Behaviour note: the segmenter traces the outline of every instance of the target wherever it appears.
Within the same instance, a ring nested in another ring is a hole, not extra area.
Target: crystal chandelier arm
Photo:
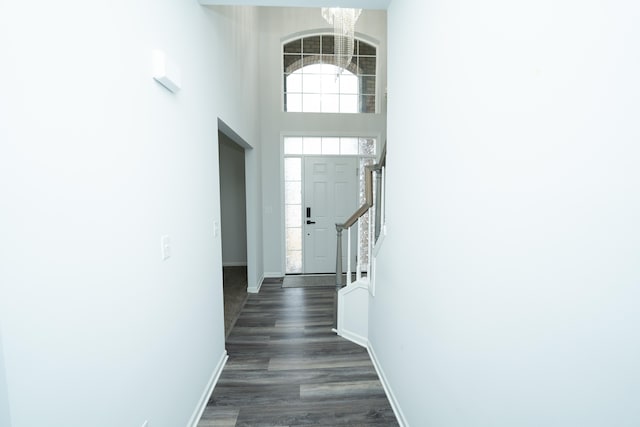
[[[322,8],[321,13],[323,17],[328,23],[333,25],[334,33],[334,53],[336,56],[336,65],[339,67],[338,76],[347,68],[352,59],[354,47],[354,43],[355,25],[363,9],[337,8]]]

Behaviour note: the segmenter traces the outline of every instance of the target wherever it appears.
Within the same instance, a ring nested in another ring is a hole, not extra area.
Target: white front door
[[[304,273],[335,273],[336,261],[336,229],[335,224],[343,222],[354,213],[358,206],[358,161],[356,157],[342,157],[306,157],[304,165],[304,189],[303,224],[304,246],[303,250],[304,264]],[[346,234],[343,238],[343,258],[346,256]],[[346,267],[346,257],[342,264]],[[355,259],[355,250],[352,255]]]

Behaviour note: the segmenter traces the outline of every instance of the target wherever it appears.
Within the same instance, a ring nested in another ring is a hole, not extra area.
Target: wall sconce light
[[[175,93],[181,89],[181,75],[180,68],[167,58],[166,54],[162,51],[154,48],[153,53],[153,78],[164,87],[173,93]]]

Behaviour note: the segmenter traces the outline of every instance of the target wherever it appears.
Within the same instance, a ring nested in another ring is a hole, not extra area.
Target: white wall
[[[222,259],[223,265],[246,265],[247,261],[246,209],[245,172],[245,156],[244,149],[237,145],[221,132],[219,132],[220,193],[221,199],[221,226],[222,248]]]
[[[5,426],[11,426],[10,408],[8,392],[6,380],[5,364],[4,359],[4,352],[2,342],[2,326],[0,323],[0,425]]]
[[[640,6],[632,2],[524,1],[393,1],[389,9],[388,232],[378,263],[377,293],[370,306],[370,340],[408,423],[413,426],[635,426],[640,424],[640,340],[638,335],[640,290],[640,191],[640,143],[640,59],[638,55]]]
[[[283,207],[281,168],[281,133],[354,136],[363,135],[379,137],[383,142],[386,134],[386,104],[383,93],[386,86],[386,11],[364,10],[356,25],[356,31],[379,42],[378,57],[379,65],[378,69],[379,75],[378,83],[381,89],[380,114],[332,114],[286,113],[282,112],[282,42],[292,35],[306,31],[320,29],[332,30],[321,16],[320,10],[316,8],[266,8],[260,8],[260,42],[261,132],[263,172],[262,179],[263,188],[264,236],[264,269],[267,275],[278,276],[284,274]]]
[[[147,419],[150,427],[185,426],[193,413],[224,353],[220,239],[213,236],[213,223],[220,220],[216,118],[220,117],[248,141],[258,143],[257,114],[250,106],[257,104],[257,14],[255,8],[203,8],[195,2],[154,1],[90,3],[74,0],[51,3],[0,3],[0,50],[3,58],[0,79],[5,84],[0,102],[0,260],[0,306],[7,385],[13,426],[140,426]],[[182,68],[183,89],[174,96],[151,79],[151,50],[161,48]],[[160,235],[170,235],[173,255],[166,262],[160,258]],[[261,240],[261,223],[253,226]]]

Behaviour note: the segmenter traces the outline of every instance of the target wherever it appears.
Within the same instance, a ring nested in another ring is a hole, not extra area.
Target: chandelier
[[[342,8],[332,7],[334,8],[322,8],[321,12],[323,17],[328,23],[333,25],[334,33],[334,51],[336,60],[336,64],[338,68],[338,76],[347,68],[352,59],[354,48],[354,40],[355,24],[361,13],[362,9]]]

